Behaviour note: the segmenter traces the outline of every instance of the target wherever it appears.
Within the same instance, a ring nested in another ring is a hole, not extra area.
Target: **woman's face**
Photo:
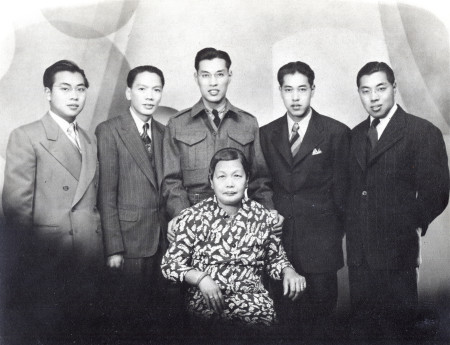
[[[247,184],[247,177],[240,159],[235,160],[227,161],[219,161],[216,166],[211,181],[211,186],[214,191],[220,206],[239,206],[244,196],[245,189]]]

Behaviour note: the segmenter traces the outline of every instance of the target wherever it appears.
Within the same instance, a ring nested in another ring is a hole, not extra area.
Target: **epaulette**
[[[191,111],[192,107],[188,108],[187,108],[177,112],[172,118],[175,118],[187,113]]]

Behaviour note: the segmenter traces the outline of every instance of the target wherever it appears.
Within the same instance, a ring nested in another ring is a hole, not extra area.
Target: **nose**
[[[77,100],[79,97],[79,93],[76,89],[72,89],[70,92],[70,99],[75,100]]]
[[[146,95],[146,99],[151,100],[155,99],[154,98],[154,93],[153,91],[149,91]]]
[[[292,94],[292,98],[294,101],[298,101],[300,98],[300,92],[296,90],[294,90]]]
[[[232,177],[228,177],[226,180],[226,187],[234,187],[234,181]]]
[[[378,100],[379,98],[378,92],[376,90],[372,90],[370,93],[370,100],[373,102]]]
[[[213,86],[217,85],[217,79],[215,75],[211,75],[210,80],[210,85]]]

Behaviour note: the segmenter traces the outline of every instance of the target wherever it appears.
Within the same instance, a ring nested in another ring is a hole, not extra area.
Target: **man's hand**
[[[279,214],[277,210],[270,210],[271,215],[275,218],[276,222],[273,226],[272,231],[272,233],[278,236],[280,236],[281,235],[284,221],[284,217],[280,214]]]
[[[123,255],[121,254],[116,254],[109,256],[107,259],[107,266],[110,268],[122,268],[122,267],[124,260]]]
[[[179,216],[175,217],[168,223],[167,238],[169,242],[173,242],[175,239],[175,233],[174,228],[176,223],[177,223]]]
[[[283,268],[283,295],[294,301],[299,297],[300,292],[306,289],[306,279],[302,276],[298,274],[295,270],[290,267]]]

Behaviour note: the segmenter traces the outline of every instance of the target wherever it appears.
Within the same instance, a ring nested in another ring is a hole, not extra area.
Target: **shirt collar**
[[[147,123],[149,124],[149,128],[151,128],[151,125],[152,117],[146,122],[142,121],[137,115],[136,113],[130,105],[129,111],[130,110],[131,115],[137,127],[140,134],[142,134],[144,124]],[[151,131],[148,131],[148,135],[151,136]]]
[[[307,115],[304,116],[298,123],[300,127],[307,126],[309,123],[312,116],[312,107],[310,107],[310,108]],[[288,125],[289,134],[292,130],[292,128],[295,122],[288,114],[286,114]]]
[[[386,116],[382,118],[379,118],[381,124],[382,123],[388,123],[397,110],[398,108],[398,106],[395,102],[392,108],[391,108]],[[370,123],[371,125],[374,119],[375,119],[374,117],[370,116]]]
[[[202,111],[208,111],[204,104],[203,99],[200,99],[191,109],[191,116],[194,117],[198,116]],[[225,108],[226,109],[225,114],[229,113],[232,114],[237,114],[239,110],[235,107],[226,99]]]
[[[70,127],[70,123],[65,120],[50,110],[49,109],[49,113],[52,118],[58,125],[62,130],[63,132],[67,132],[68,128]],[[76,121],[72,122],[76,124]]]

